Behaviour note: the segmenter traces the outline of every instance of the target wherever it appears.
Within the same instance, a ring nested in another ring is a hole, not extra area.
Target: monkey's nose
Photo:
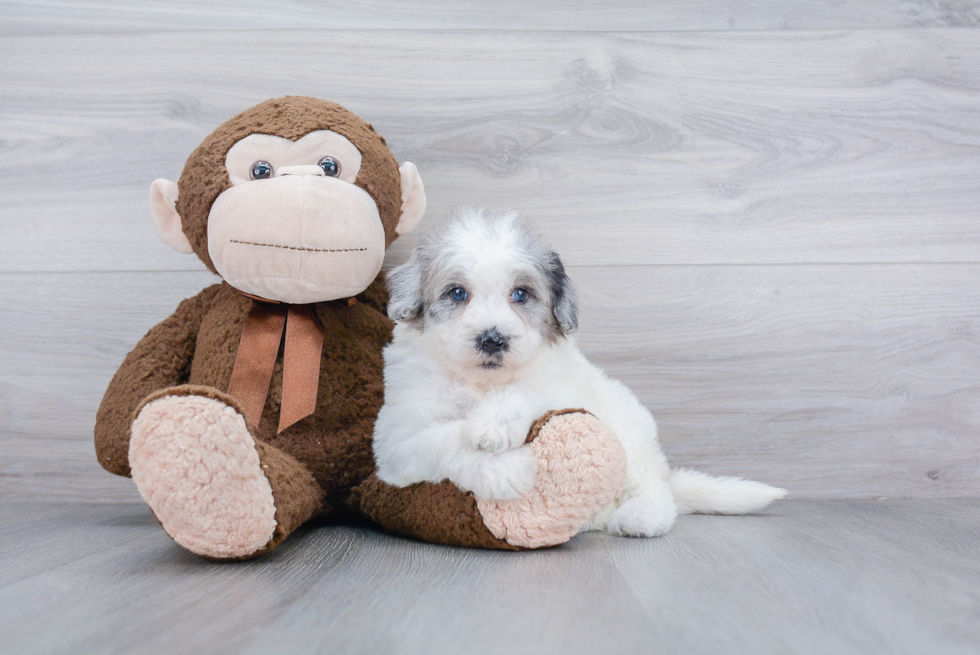
[[[496,354],[507,349],[507,339],[495,328],[484,332],[480,337],[478,343],[479,350],[487,354],[492,355]]]
[[[296,175],[310,175],[325,176],[325,173],[321,167],[317,165],[293,165],[280,167],[277,171],[277,176]]]

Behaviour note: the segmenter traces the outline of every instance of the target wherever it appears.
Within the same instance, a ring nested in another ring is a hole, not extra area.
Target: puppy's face
[[[461,209],[456,212],[437,235],[421,242],[408,263],[391,272],[388,279],[391,292],[389,314],[395,321],[405,321],[420,331],[432,350],[454,372],[476,382],[490,383],[511,380],[547,344],[553,343],[575,329],[577,324],[574,294],[558,256],[544,247],[535,233],[513,213],[493,214],[478,209]]]
[[[465,244],[448,259],[454,260],[448,268],[435,271],[428,288],[422,293],[429,298],[424,316],[423,333],[436,342],[449,361],[464,369],[480,369],[490,375],[523,366],[545,342],[551,313],[550,292],[543,277],[521,253],[500,243],[492,243],[483,248],[466,247],[476,244]]]

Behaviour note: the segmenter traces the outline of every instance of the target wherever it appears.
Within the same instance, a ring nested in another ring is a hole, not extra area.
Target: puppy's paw
[[[491,453],[500,453],[521,447],[525,442],[532,421],[523,410],[523,403],[516,399],[505,396],[477,408],[468,418],[465,430],[466,439],[475,449]]]
[[[496,454],[515,449],[523,445],[528,433],[530,422],[519,415],[492,417],[488,423],[477,422],[471,419],[468,423],[466,431],[466,436],[470,444],[478,450]]]
[[[609,533],[617,536],[640,537],[653,537],[660,536],[669,531],[676,519],[678,510],[671,496],[667,494],[643,495],[628,499],[614,511],[608,522],[607,529]]]
[[[511,500],[519,498],[531,491],[535,484],[537,471],[537,460],[530,448],[525,447],[496,454],[481,452],[471,453],[454,481],[463,490],[472,491],[477,498],[484,500]]]

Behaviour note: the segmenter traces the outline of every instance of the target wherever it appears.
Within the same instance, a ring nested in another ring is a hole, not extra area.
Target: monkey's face
[[[425,192],[416,167],[408,161],[399,167],[384,141],[371,126],[339,105],[314,98],[286,97],[266,101],[234,117],[213,132],[189,158],[178,184],[160,178],[152,183],[150,197],[153,219],[163,240],[181,252],[196,253],[206,265],[234,287],[252,296],[289,303],[312,303],[353,296],[367,288],[379,273],[387,244],[415,227],[425,212]]]
[[[213,202],[208,220],[208,251],[216,270],[229,284],[251,295],[293,303],[308,303],[352,296],[364,290],[380,272],[385,250],[385,234],[375,201],[367,192],[354,184],[361,165],[361,153],[346,137],[328,130],[319,130],[294,141],[273,135],[253,134],[237,142],[228,152],[225,163],[232,185]]]

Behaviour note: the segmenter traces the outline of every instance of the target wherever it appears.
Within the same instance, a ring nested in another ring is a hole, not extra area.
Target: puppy
[[[655,419],[626,386],[608,377],[581,354],[571,335],[577,328],[576,296],[559,258],[516,213],[458,207],[439,231],[423,238],[408,262],[389,273],[389,317],[396,322],[393,341],[385,350],[385,401],[374,430],[374,452],[379,478],[395,486],[446,479],[486,500],[518,499],[535,485],[536,460],[524,442],[532,421],[550,409],[583,408],[594,414],[618,436],[627,456],[626,480],[616,499],[587,527],[625,536],[658,536],[669,530],[679,512],[739,514],[756,510],[785,495],[784,490],[736,478],[715,478],[691,471],[670,469],[658,441]]]

